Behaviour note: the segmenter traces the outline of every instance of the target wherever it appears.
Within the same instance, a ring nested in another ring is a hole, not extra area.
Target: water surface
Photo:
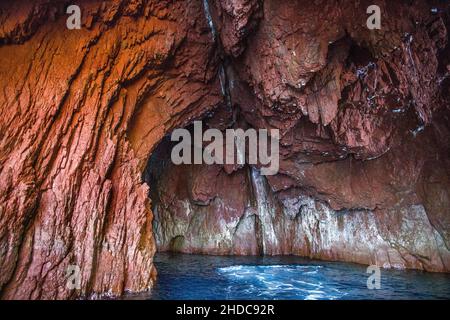
[[[299,299],[303,300],[332,299],[450,299],[450,275],[407,270],[381,270],[381,290],[368,290],[367,285],[367,280],[370,275],[366,273],[367,266],[347,263],[316,261],[293,256],[259,257],[228,257],[159,253],[155,257],[155,262],[158,272],[158,279],[152,292],[129,298],[152,299],[241,299],[247,300],[258,299]]]

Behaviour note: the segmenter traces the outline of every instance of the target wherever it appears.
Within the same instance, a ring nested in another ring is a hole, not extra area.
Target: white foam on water
[[[322,266],[288,265],[237,265],[226,267],[218,268],[217,272],[232,282],[228,290],[240,290],[248,294],[259,297],[274,298],[282,298],[286,295],[300,299],[312,300],[323,299],[338,299],[347,294],[333,287],[333,284],[326,285],[317,277],[325,277],[321,274]]]

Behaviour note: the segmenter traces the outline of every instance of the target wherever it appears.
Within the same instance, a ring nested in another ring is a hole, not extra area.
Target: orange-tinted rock
[[[383,16],[381,31],[366,29],[366,8],[372,1],[338,1],[210,0],[206,11],[204,1],[79,0],[83,15],[81,31],[66,29],[65,1],[23,0],[0,2],[0,113],[0,297],[25,299],[86,297],[150,289],[157,274],[152,262],[157,241],[161,248],[193,252],[229,254],[292,253],[310,257],[449,272],[449,220],[450,154],[448,5],[434,14],[430,2],[417,1],[412,5],[395,1],[380,1]],[[280,128],[282,134],[280,173],[265,181],[254,168],[234,166],[220,167],[162,166],[156,182],[167,189],[148,190],[154,182],[142,177],[149,159],[160,142],[175,128],[186,127],[196,119],[206,119],[210,127]],[[78,290],[67,289],[67,268],[73,264],[81,268],[81,286]],[[149,194],[158,210],[155,232]]]
[[[152,216],[147,185],[142,183],[141,175],[153,146],[172,128],[186,124],[221,102],[218,82],[215,78],[216,57],[212,49],[201,3],[160,1],[117,1],[109,3],[98,1],[83,1],[79,4],[83,10],[83,26],[81,30],[67,30],[64,2],[2,2],[2,19],[6,27],[2,29],[0,53],[1,94],[0,151],[0,288],[1,298],[65,298],[90,295],[95,293],[117,295],[127,291],[141,291],[151,288],[156,273],[152,261],[155,249],[152,231]],[[78,265],[81,271],[81,290],[69,290],[66,286],[68,265]]]

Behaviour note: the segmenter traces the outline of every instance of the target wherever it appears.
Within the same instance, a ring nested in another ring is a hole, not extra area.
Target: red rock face
[[[147,185],[142,183],[141,174],[153,147],[166,133],[213,108],[222,101],[214,67],[217,60],[208,31],[201,3],[189,2],[170,2],[118,1],[106,4],[101,1],[84,1],[80,5],[83,9],[83,26],[81,30],[67,30],[63,2],[2,2],[2,21],[7,20],[0,36],[1,81],[0,168],[0,287],[2,298],[65,298],[109,293],[120,294],[126,291],[141,291],[150,288],[156,274],[152,261],[155,249],[152,231],[152,219]],[[81,290],[67,290],[66,285],[68,265],[79,265],[82,274]]]
[[[169,1],[123,0],[109,1],[81,1],[83,27],[79,30],[67,30],[64,2],[39,0],[0,3],[0,62],[0,113],[0,298],[7,299],[71,298],[149,290],[157,274],[152,262],[156,249],[219,254],[275,254],[290,253],[318,258],[450,272],[450,113],[449,8],[422,1],[412,3],[382,1],[382,30],[369,30],[366,26],[368,1],[352,2],[251,0]],[[176,128],[189,126],[196,119],[203,119],[210,128],[278,128],[282,136],[279,174],[266,179],[250,166],[237,167],[174,165],[169,162],[164,137]],[[67,289],[67,268],[72,265],[81,267],[81,288]]]

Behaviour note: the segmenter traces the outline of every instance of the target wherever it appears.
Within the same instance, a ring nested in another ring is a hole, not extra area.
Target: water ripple
[[[255,295],[261,298],[269,298],[288,296],[291,298],[311,300],[326,299],[339,299],[347,294],[334,287],[329,285],[325,288],[315,275],[316,275],[322,270],[322,266],[292,265],[259,265],[255,266],[249,265],[234,265],[226,267],[217,268],[217,272],[235,283],[235,290],[243,289],[243,291],[250,295]],[[232,292],[232,287],[228,289]]]
[[[133,296],[137,299],[243,299],[247,300],[256,299],[306,299],[310,300],[327,299],[450,299],[450,275],[402,270],[381,270],[381,290],[369,290],[366,283],[368,275],[365,271],[367,267],[353,264],[317,261],[291,256],[263,257],[227,257],[172,254],[164,254],[158,253],[155,258],[155,262],[158,272],[158,277],[154,288],[149,294]]]

